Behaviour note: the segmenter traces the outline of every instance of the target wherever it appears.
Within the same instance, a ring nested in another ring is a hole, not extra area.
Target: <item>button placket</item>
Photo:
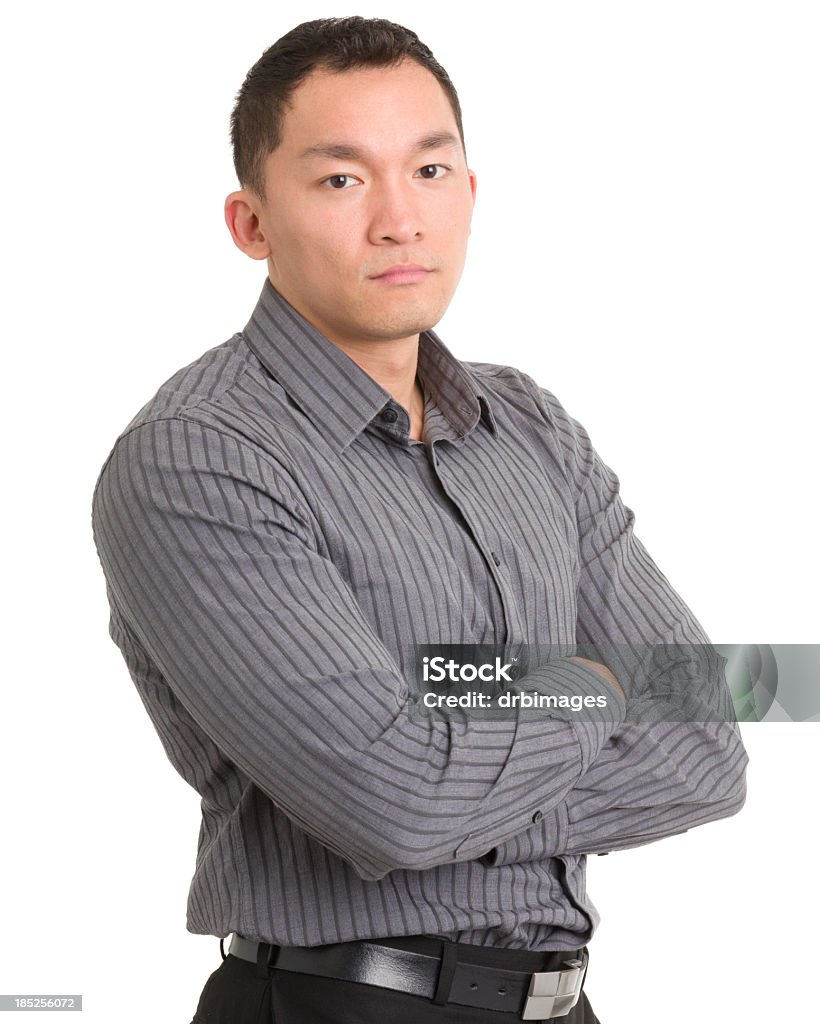
[[[431,460],[434,470],[445,493],[459,511],[464,520],[477,547],[483,557],[498,591],[504,616],[504,628],[507,636],[512,632],[518,635],[523,635],[523,623],[521,617],[505,566],[496,550],[489,549],[480,531],[475,528],[465,509],[465,503],[461,499],[461,488],[459,480],[451,481],[440,470],[442,464],[436,455],[435,440],[431,445]]]

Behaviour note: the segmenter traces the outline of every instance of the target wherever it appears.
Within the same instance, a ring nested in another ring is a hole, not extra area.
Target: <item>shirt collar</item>
[[[266,278],[258,303],[243,333],[249,346],[267,369],[323,433],[336,443],[337,451],[342,452],[392,400],[391,395],[341,350],[327,339],[289,304]],[[424,386],[453,429],[455,437],[462,438],[471,432],[482,418],[493,434],[496,427],[489,405],[480,384],[463,364],[453,356],[432,330],[420,333],[418,371]]]

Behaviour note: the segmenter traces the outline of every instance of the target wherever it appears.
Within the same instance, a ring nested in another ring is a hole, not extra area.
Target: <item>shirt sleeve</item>
[[[180,416],[137,425],[119,439],[98,480],[93,505],[94,537],[107,581],[109,601],[176,699],[217,747],[300,828],[350,863],[362,878],[377,879],[396,868],[421,869],[452,861],[473,859],[520,833],[565,796],[595,761],[625,712],[620,698],[582,724],[561,718],[441,721],[408,713],[409,684],[369,622],[334,564],[323,555],[310,513],[286,463],[243,438]],[[612,688],[593,670],[565,657],[539,669],[533,683],[551,692],[612,696]]]
[[[552,393],[538,388],[536,400],[552,435],[557,438],[568,480],[576,497],[580,568],[576,640],[586,655],[608,664],[627,693],[627,714],[568,793],[538,823],[489,852],[483,859],[494,866],[566,854],[602,853],[644,844],[738,812],[745,800],[745,773],[747,760],[725,678],[725,661],[711,646],[705,632],[633,533],[634,515],[620,500],[618,477],[601,461],[583,427],[569,416]]]

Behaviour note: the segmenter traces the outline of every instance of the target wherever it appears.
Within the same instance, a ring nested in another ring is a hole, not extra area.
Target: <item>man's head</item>
[[[460,103],[455,89],[446,71],[437,61],[428,47],[409,29],[383,19],[348,17],[310,21],[297,26],[268,48],[249,72],[238,94],[231,118],[231,137],[235,170],[241,186],[265,197],[265,158],[281,143],[283,123],[289,100],[296,87],[316,69],[338,73],[368,67],[390,67],[410,59],[425,68],[437,79],[449,101],[463,147],[464,141]]]
[[[267,259],[271,282],[298,311],[336,343],[408,338],[437,323],[450,301],[463,267],[475,189],[475,176],[467,169],[459,102],[449,77],[413,32],[386,21],[345,18],[305,23],[275,43],[252,69],[240,91],[232,119],[235,166],[243,188],[226,199],[226,219],[238,247],[255,259]]]

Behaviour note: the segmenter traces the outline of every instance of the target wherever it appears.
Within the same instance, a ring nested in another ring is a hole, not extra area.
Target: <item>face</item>
[[[340,73],[315,72],[295,90],[285,116],[281,145],[268,156],[265,169],[266,201],[243,192],[253,211],[256,250],[248,254],[267,259],[271,284],[307,319],[333,341],[343,344],[411,338],[437,323],[448,306],[463,269],[475,192],[475,177],[467,167],[453,112],[442,88],[431,72],[408,60],[393,68],[369,68]]]

